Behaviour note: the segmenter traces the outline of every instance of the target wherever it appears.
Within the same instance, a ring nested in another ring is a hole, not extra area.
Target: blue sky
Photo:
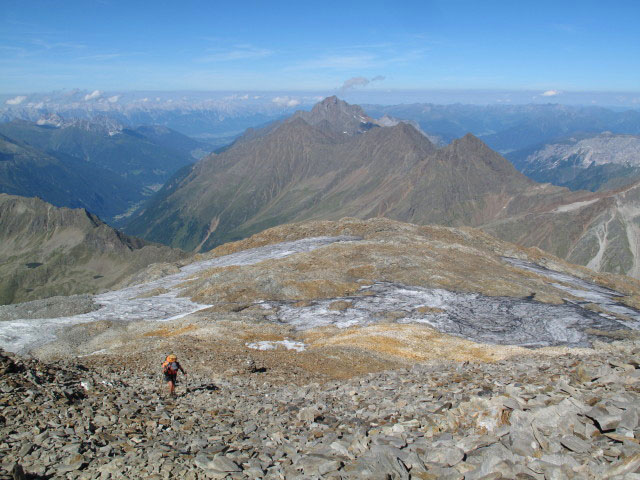
[[[337,90],[349,79],[355,79],[345,86],[353,90],[415,90],[444,89],[521,90],[547,92],[549,97],[573,91],[640,92],[640,1],[436,1],[402,2],[350,1],[333,2],[225,1],[101,1],[3,0],[0,12],[0,93],[24,93],[69,88],[112,90]]]

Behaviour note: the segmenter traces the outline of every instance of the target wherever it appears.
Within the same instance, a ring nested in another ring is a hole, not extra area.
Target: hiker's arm
[[[181,364],[178,364],[178,367],[181,372],[182,370],[182,373],[186,375],[187,374],[185,370],[182,368]]]

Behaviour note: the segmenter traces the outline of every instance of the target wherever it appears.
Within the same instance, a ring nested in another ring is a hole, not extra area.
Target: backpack
[[[179,369],[178,364],[177,362],[165,362],[163,365],[164,369],[163,369],[166,374],[171,375],[175,375],[177,374]]]

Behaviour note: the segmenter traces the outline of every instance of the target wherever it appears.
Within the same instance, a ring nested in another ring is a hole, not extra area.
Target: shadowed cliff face
[[[37,198],[27,198],[0,194],[0,304],[20,302],[57,295],[68,295],[76,293],[91,293],[107,288],[151,263],[161,261],[175,261],[187,257],[185,253],[125,235],[103,223],[99,218],[82,209],[57,208]]]

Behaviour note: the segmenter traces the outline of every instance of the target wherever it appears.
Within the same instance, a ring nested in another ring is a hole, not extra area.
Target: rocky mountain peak
[[[467,133],[466,135],[453,141],[452,144],[454,144],[466,147],[478,148],[482,148],[489,149],[489,147],[481,140],[477,137],[471,133]]]
[[[334,95],[326,98],[314,106],[311,112],[315,114],[320,114],[323,112],[334,112],[358,114],[365,115],[361,107],[357,105],[352,105]]]
[[[458,158],[465,159],[472,159],[475,161],[480,161],[488,166],[493,170],[525,179],[513,166],[510,162],[489,147],[481,140],[470,132],[464,136],[455,140],[448,146],[444,150]]]
[[[328,121],[334,131],[345,134],[353,135],[365,132],[376,126],[377,122],[372,118],[368,116],[360,106],[356,105],[351,105],[335,96],[331,96],[326,98],[314,106],[310,112],[299,111],[291,119],[302,118],[308,123],[315,126],[324,121]]]

